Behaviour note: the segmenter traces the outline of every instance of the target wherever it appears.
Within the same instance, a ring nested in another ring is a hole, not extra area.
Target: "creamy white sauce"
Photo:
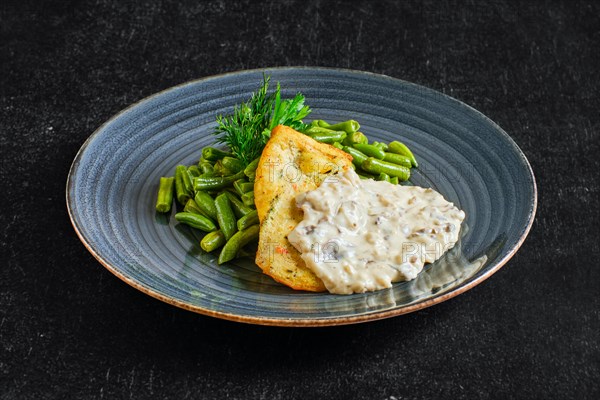
[[[301,254],[306,264],[324,283],[329,292],[340,294],[360,293],[388,288],[393,282],[415,279],[426,263],[432,263],[458,242],[461,222],[465,219],[465,214],[436,191],[419,187],[394,185],[383,181],[361,180],[353,169],[329,178],[316,189],[299,195],[295,201],[304,213],[304,218],[288,236],[289,240]]]

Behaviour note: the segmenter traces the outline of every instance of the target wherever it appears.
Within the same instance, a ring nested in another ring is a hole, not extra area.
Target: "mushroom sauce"
[[[394,185],[385,181],[361,180],[354,170],[350,169],[343,173],[330,177],[316,189],[296,196],[296,204],[304,211],[304,219],[288,234],[288,239],[301,254],[306,264],[324,283],[329,292],[339,294],[362,293],[391,287],[392,282],[415,279],[426,263],[432,263],[458,242],[461,222],[465,219],[465,214],[436,191],[419,187]]]

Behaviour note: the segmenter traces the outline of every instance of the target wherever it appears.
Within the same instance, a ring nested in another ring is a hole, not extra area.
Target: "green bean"
[[[235,173],[234,172],[230,170],[222,164],[221,160],[217,160],[219,161],[216,161],[213,167],[214,169],[213,171],[216,175],[221,176],[225,176],[232,175]]]
[[[251,226],[259,223],[258,215],[257,210],[252,210],[251,212],[240,218],[237,222],[237,227],[240,231],[245,229]]]
[[[388,145],[386,143],[374,141],[372,144],[377,147],[384,151],[384,152],[388,150]]]
[[[360,129],[360,125],[357,121],[353,120],[349,120],[331,125],[327,128],[334,130],[342,130],[349,134],[353,133],[359,130]]]
[[[376,180],[381,181],[391,182],[390,181],[390,176],[388,174],[381,172],[383,173],[380,173]]]
[[[206,147],[202,149],[202,157],[207,160],[212,161],[216,161],[221,159],[226,156],[231,156],[232,154],[215,148],[213,147]]]
[[[227,240],[226,241],[225,236],[220,229],[206,234],[201,241],[200,245],[203,250],[207,252],[211,252],[219,248],[225,244]]]
[[[235,258],[242,248],[251,242],[257,240],[259,235],[259,225],[253,225],[244,230],[239,231],[232,236],[227,242],[222,249],[218,259],[218,264],[222,264]]]
[[[343,144],[347,146],[351,146],[358,143],[364,144],[368,144],[368,138],[361,132],[357,131],[347,135],[346,139],[344,139]]]
[[[316,134],[329,134],[335,132],[334,130],[328,128],[317,126],[309,126],[308,128],[303,131],[303,133],[310,136]]]
[[[228,241],[234,234],[237,230],[236,219],[228,198],[224,192],[216,197],[215,202],[215,206],[217,210],[217,220],[221,230],[225,236]]]
[[[361,167],[366,171],[370,173],[376,174],[385,173],[390,176],[397,176],[401,181],[405,181],[409,179],[410,175],[410,169],[402,166],[384,161],[371,157],[370,157],[362,163]]]
[[[202,172],[200,171],[199,167],[195,165],[192,165],[187,168],[187,169],[190,176],[192,178],[199,176]]]
[[[249,178],[253,179],[255,177],[255,173],[258,166],[259,160],[260,162],[260,157],[259,157],[254,160],[248,164],[244,170],[244,174]]]
[[[390,178],[390,183],[395,184],[395,185],[399,184],[399,178],[396,176]]]
[[[218,177],[207,177],[201,176],[194,179],[194,190],[212,190],[221,189],[226,187],[232,184],[237,180],[242,178],[245,176],[243,171],[241,171],[236,174],[228,176]]]
[[[321,125],[320,126],[321,122],[323,124],[323,128],[327,128],[329,125],[329,124],[321,119],[313,119],[308,126],[308,128],[320,127]]]
[[[323,120],[313,120],[309,126],[310,127],[320,127],[327,128],[331,126],[332,125]]]
[[[183,223],[206,232],[211,232],[217,230],[217,228],[213,221],[206,217],[205,216],[188,212],[181,212],[176,214],[175,215],[175,219],[179,222]]]
[[[241,197],[241,199],[244,205],[249,206],[255,206],[254,199],[254,191],[249,191],[251,192],[244,193]]]
[[[240,180],[235,181],[233,185],[237,192],[240,196],[247,192],[254,190],[254,183],[248,182],[244,179],[240,179]]]
[[[206,216],[204,213],[198,206],[194,200],[190,198],[186,203],[184,208],[183,211],[186,212],[193,213]]]
[[[160,179],[156,205],[156,211],[163,213],[170,211],[173,200],[173,193],[175,178],[173,177],[161,177]]]
[[[346,146],[344,146],[343,151],[344,151],[352,156],[353,158],[352,163],[358,167],[361,167],[363,161],[364,161],[368,158],[365,154],[358,150],[352,147]]]
[[[187,171],[187,167],[183,165],[178,165],[175,170],[175,187],[177,199],[180,204],[185,205],[188,199],[190,199],[193,193],[193,189],[191,185],[190,177]]]
[[[197,191],[194,200],[197,207],[201,210],[203,214],[212,219],[217,221],[217,211],[214,200],[208,193],[201,191]]]
[[[190,195],[193,194],[192,176],[191,175],[188,171],[187,167],[183,165],[180,165],[176,167],[176,172],[177,174],[177,169],[179,169],[181,174],[182,174],[183,186],[184,184],[185,189]]]
[[[214,171],[214,167],[212,163],[202,158],[201,159],[198,165],[198,166],[202,174],[209,173]]]
[[[225,156],[220,161],[225,168],[226,168],[234,174],[244,169],[244,165],[242,161],[238,159],[233,157]]]
[[[388,150],[393,153],[399,154],[405,156],[409,158],[413,167],[418,167],[418,164],[416,159],[414,155],[408,147],[404,144],[398,141],[394,141],[389,144],[389,146]]]
[[[389,162],[407,167],[407,168],[411,168],[412,163],[411,162],[410,158],[407,157],[399,154],[395,153],[386,152],[384,157],[383,160]]]
[[[334,124],[330,124],[323,120],[315,120],[317,125],[320,127],[325,128],[332,130],[340,130],[350,134],[357,131],[360,129],[360,125],[357,121],[353,120],[349,120]]]
[[[241,218],[251,212],[252,212],[252,208],[245,205],[240,198],[233,193],[228,191],[224,191],[228,198],[230,202],[231,207],[233,210],[237,218]]]
[[[196,178],[207,178],[222,177],[222,175],[217,172],[213,170],[212,172],[207,172],[200,175],[200,176],[193,179],[192,180],[193,185],[194,183]]]
[[[379,159],[383,159],[385,155],[385,152],[379,148],[373,145],[357,143],[353,145],[354,148],[360,151],[366,155],[372,157]]]
[[[343,150],[343,146],[344,147],[340,142],[335,142],[331,144],[333,145],[331,146],[333,146],[341,150]]]
[[[317,141],[330,144],[335,142],[339,142],[345,139],[347,135],[345,131],[330,131],[332,132],[314,133],[309,133],[308,136],[309,136]]]

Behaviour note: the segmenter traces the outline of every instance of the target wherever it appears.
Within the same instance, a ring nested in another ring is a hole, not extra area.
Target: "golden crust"
[[[296,207],[295,199],[298,194],[317,188],[328,176],[351,167],[352,156],[330,145],[318,142],[311,138],[288,127],[279,125],[273,129],[270,139],[266,145],[257,168],[254,187],[255,201],[261,226],[256,262],[263,272],[278,281],[297,290],[316,291],[324,291],[325,287],[320,279],[306,266],[299,253],[287,239],[287,235],[303,218],[302,211]]]

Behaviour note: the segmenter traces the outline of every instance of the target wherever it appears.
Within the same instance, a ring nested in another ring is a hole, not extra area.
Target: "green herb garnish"
[[[309,107],[304,105],[304,96],[299,93],[292,99],[281,100],[281,92],[279,82],[274,93],[268,95],[268,90],[270,78],[265,76],[261,88],[246,102],[235,107],[233,114],[226,116],[218,115],[217,120],[217,127],[214,134],[219,136],[217,142],[227,145],[235,157],[242,161],[245,167],[255,159],[259,157],[269,138],[271,130],[279,124],[289,126],[297,130],[302,130],[307,127],[301,120],[310,113]]]
[[[299,131],[306,129],[307,125],[302,122],[302,119],[306,117],[311,111],[309,107],[304,105],[305,97],[299,93],[292,99],[281,101],[280,90],[280,86],[278,82],[275,94],[275,103],[273,116],[268,129],[272,129],[278,125],[285,125]]]

